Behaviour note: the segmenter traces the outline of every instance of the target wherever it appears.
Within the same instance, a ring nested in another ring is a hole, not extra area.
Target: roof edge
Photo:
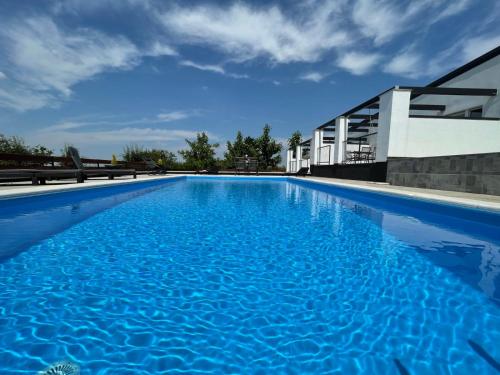
[[[500,54],[500,45],[473,60],[459,67],[445,75],[428,84],[427,87],[436,87],[441,85],[453,79],[486,62],[492,59]]]

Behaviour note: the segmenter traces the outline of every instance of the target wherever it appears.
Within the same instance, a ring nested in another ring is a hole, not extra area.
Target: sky
[[[124,145],[133,144],[176,151],[185,147],[185,139],[195,137],[197,132],[206,132],[212,142],[220,142],[218,156],[223,154],[227,140],[233,140],[238,129],[249,136],[258,136],[266,123],[271,124],[273,136],[284,144],[293,131],[300,130],[307,139],[314,128],[361,102],[394,85],[424,85],[500,44],[500,2],[496,0],[325,0],[271,1],[47,0],[0,0],[0,134],[21,136],[29,144],[44,144],[59,154],[64,144],[74,144],[84,156],[110,159],[112,154],[121,155]]]

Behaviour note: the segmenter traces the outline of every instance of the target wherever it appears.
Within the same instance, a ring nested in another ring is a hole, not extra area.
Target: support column
[[[348,120],[344,117],[339,117],[335,119],[335,139],[334,156],[333,160],[334,164],[340,164],[344,161],[345,155],[345,144],[344,142],[347,138],[347,124]]]
[[[315,129],[311,140],[310,153],[310,161],[311,165],[319,165],[319,148],[321,147],[322,141],[322,130],[318,129]]]
[[[289,149],[287,151],[286,171],[287,173],[291,173],[291,162],[294,161],[293,156],[293,150]]]
[[[301,145],[297,145],[296,148],[296,159],[297,163],[296,164],[296,168],[295,172],[296,172],[301,168],[302,154],[302,147]]]
[[[380,96],[379,116],[377,136],[376,155],[375,162],[385,162],[389,156],[405,156],[405,147],[407,140],[409,120],[409,108],[410,104],[411,90],[404,90],[396,88],[387,92]]]

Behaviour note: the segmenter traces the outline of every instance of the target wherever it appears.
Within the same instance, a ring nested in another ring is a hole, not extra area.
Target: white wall
[[[477,106],[483,106],[483,117],[500,117],[500,95],[493,97],[450,96],[426,95],[422,95],[413,100],[412,103],[417,104],[443,104],[447,106],[444,115],[450,114]],[[500,56],[496,57],[441,85],[440,87],[484,88],[495,88],[500,92]],[[425,112],[419,111],[414,114],[426,114]]]
[[[376,162],[382,162],[386,161],[388,156],[393,156],[404,151],[405,144],[408,138],[407,133],[409,114],[409,108],[411,92],[410,90],[393,89],[380,96],[379,118],[377,140]]]
[[[389,150],[388,157],[418,157],[452,155],[481,153],[500,152],[500,121],[492,120],[458,119],[414,118],[409,118],[405,137],[397,139],[400,147],[393,148]]]

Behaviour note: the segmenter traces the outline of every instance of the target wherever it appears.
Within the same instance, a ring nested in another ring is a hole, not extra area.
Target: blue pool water
[[[0,202],[0,374],[33,374],[56,361],[69,360],[79,365],[83,374],[157,374],[213,373],[254,374],[498,374],[500,351],[500,219],[498,215],[280,179],[268,180],[189,178],[167,183],[103,189]]]

